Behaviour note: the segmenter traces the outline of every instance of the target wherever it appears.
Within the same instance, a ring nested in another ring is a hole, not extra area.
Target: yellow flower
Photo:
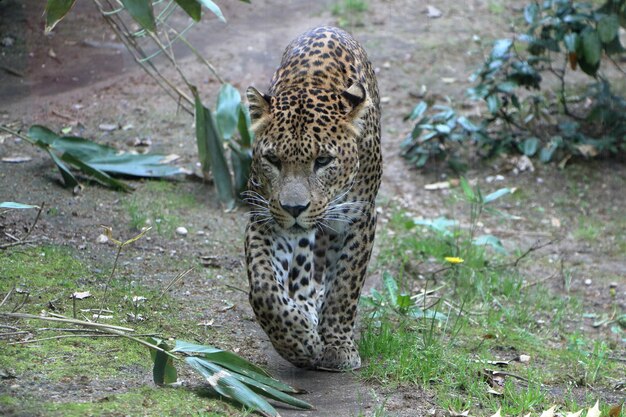
[[[456,264],[463,263],[464,261],[462,258],[458,257],[445,257],[444,260],[452,264]]]

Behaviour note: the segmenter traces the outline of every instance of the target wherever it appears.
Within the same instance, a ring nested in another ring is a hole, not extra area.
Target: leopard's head
[[[252,126],[255,136],[248,198],[253,201],[252,213],[261,221],[272,222],[287,231],[309,230],[318,227],[323,227],[332,221],[341,221],[345,211],[342,205],[344,197],[352,185],[359,168],[359,159],[357,141],[361,131],[366,110],[372,105],[365,88],[358,82],[341,93],[315,88],[295,88],[282,91],[273,96],[264,95],[252,86],[247,91]]]

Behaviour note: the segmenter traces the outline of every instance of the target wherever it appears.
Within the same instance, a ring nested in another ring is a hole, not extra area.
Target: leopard
[[[265,93],[250,85],[246,92],[250,120],[254,138],[248,186],[243,198],[249,203],[249,217],[245,234],[245,257],[249,288],[249,301],[257,321],[278,353],[298,368],[334,371],[346,371],[360,368],[361,360],[355,340],[355,324],[358,304],[374,242],[377,220],[375,201],[382,178],[382,161],[380,139],[380,99],[375,71],[363,47],[346,31],[329,25],[308,30],[288,45]]]

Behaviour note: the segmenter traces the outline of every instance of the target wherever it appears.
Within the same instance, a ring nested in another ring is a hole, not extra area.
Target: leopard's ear
[[[360,82],[355,82],[347,89],[340,94],[347,102],[348,106],[347,119],[357,130],[360,129],[361,121],[361,117],[372,103],[364,86]]]
[[[254,132],[257,133],[266,125],[269,120],[270,115],[271,97],[260,92],[255,87],[249,86],[246,93],[249,104],[249,111],[252,125],[251,127]]]

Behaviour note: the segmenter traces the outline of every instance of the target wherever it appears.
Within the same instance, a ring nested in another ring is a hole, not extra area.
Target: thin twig
[[[112,334],[132,340],[147,347],[161,352],[175,359],[179,359],[179,357],[173,354],[168,351],[139,338],[125,333],[126,332],[134,332],[134,329],[85,321],[70,319],[63,319],[54,317],[40,316],[23,313],[10,313],[0,312],[0,316],[25,319],[32,319],[67,323],[89,328],[93,328]]]
[[[11,336],[23,334],[28,334],[32,332],[26,331],[16,331],[14,332],[8,332],[0,333],[0,337]]]
[[[35,219],[32,225],[29,229],[27,233],[21,240],[24,240],[28,239],[28,238],[36,226],[42,212],[44,208],[45,204],[45,202],[42,202],[40,206]]]
[[[0,301],[0,307],[2,307],[10,297],[15,289],[15,285],[13,288],[11,288],[3,299],[1,303]]]
[[[3,244],[0,245],[0,249],[5,249],[11,247],[25,245],[35,243],[37,242],[37,239],[32,239],[30,240],[21,240],[16,242],[12,242]]]
[[[106,337],[124,337],[116,334],[102,333],[85,333],[83,334],[77,334],[61,335],[42,338],[36,339],[32,339],[15,342],[7,343],[9,345],[21,345],[25,344],[36,343],[49,340],[53,340],[66,338],[79,337],[87,337],[91,338]],[[137,337],[150,337],[155,336],[154,332],[153,334],[142,334],[134,335]],[[83,332],[85,330],[76,329]]]
[[[168,292],[171,287],[187,275],[192,271],[195,269],[192,267],[183,272],[179,274],[169,283],[156,300],[157,301],[158,301]]]
[[[552,274],[537,281],[527,283],[523,285],[522,285],[520,289],[526,289],[549,280],[553,278],[558,275],[560,271],[557,271]]]

